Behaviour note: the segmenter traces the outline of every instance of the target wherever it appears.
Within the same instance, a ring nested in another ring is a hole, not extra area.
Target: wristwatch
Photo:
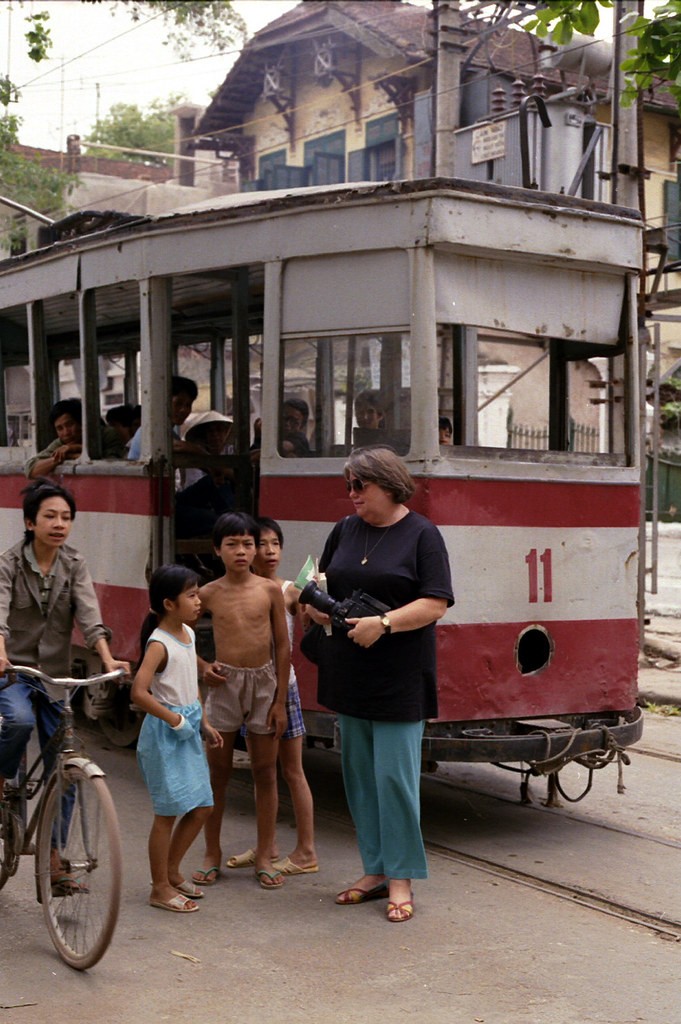
[[[391,625],[390,620],[387,614],[385,614],[379,619],[383,627],[385,634],[391,634]]]

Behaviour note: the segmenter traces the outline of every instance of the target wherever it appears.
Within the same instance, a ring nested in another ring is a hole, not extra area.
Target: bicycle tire
[[[44,796],[38,828],[36,847],[38,887],[48,932],[59,955],[72,968],[84,970],[96,964],[108,948],[116,926],[120,904],[122,860],[119,826],[114,804],[107,784],[101,776],[89,774],[83,767],[66,764],[60,777],[56,772],[50,779]],[[62,834],[60,853],[63,874],[76,881],[60,888],[53,885],[51,865],[52,837]],[[73,796],[73,809],[67,824],[63,819],[63,792]]]
[[[0,890],[4,887],[8,879],[16,873],[20,858],[23,841],[23,828],[19,828],[19,823],[7,803],[0,806]]]

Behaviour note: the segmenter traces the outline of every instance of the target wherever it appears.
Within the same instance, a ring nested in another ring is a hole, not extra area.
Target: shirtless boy
[[[211,613],[217,659],[211,665],[199,657],[199,671],[209,688],[205,704],[206,714],[223,739],[223,747],[207,749],[214,805],[204,829],[206,845],[203,866],[192,875],[196,885],[211,885],[218,879],[222,858],[220,834],[225,802],[225,793],[231,772],[234,739],[244,723],[248,729],[252,771],[255,790],[257,841],[255,856],[255,874],[264,889],[278,889],[283,882],[282,873],[273,868],[270,854],[274,845],[278,804],[276,764],[279,738],[287,725],[285,704],[290,670],[290,649],[282,591],[277,583],[250,573],[259,540],[259,525],[244,513],[225,513],[218,518],[213,531],[213,545],[225,568],[225,576],[202,587],[200,594],[203,609]]]

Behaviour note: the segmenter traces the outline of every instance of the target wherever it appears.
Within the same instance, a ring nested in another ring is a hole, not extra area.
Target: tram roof
[[[378,183],[374,182],[346,183],[260,192],[236,193],[216,197],[152,216],[134,217],[94,211],[72,214],[47,230],[53,234],[51,243],[35,250],[0,262],[0,271],[37,258],[54,247],[79,248],[90,240],[114,236],[143,234],[176,221],[210,221],[214,219],[227,220],[275,214],[308,208],[323,208],[372,201],[388,201],[416,199],[429,193],[445,197],[459,195],[522,206],[589,215],[595,218],[613,218],[634,223],[642,221],[639,212],[633,209],[559,194],[457,178],[428,178]]]

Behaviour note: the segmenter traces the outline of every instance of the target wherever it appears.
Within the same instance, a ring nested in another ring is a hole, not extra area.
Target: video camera
[[[333,624],[339,628],[348,629],[353,628],[346,623],[348,618],[356,618],[385,615],[391,608],[360,590],[353,591],[351,596],[341,601],[335,600],[319,588],[316,582],[312,579],[303,589],[299,598],[300,603],[311,605],[318,611],[329,615]]]

